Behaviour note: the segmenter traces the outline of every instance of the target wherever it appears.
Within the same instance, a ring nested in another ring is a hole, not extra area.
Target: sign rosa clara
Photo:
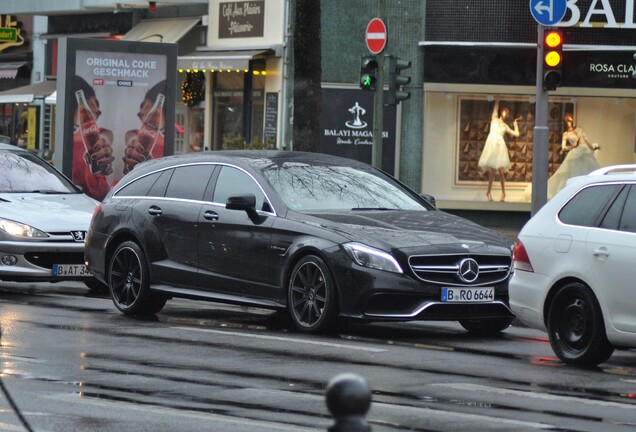
[[[634,65],[620,64],[616,65],[612,64],[590,64],[590,72],[595,72],[599,73],[604,72],[611,73],[615,72],[622,73],[632,73],[636,72],[636,66]]]

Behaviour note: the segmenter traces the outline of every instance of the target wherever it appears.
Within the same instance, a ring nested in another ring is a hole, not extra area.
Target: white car
[[[593,366],[606,361],[616,348],[636,347],[636,290],[632,265],[636,267],[636,165],[621,165],[599,169],[588,175],[574,178],[527,222],[520,232],[514,253],[514,274],[509,287],[510,305],[519,320],[528,326],[547,331],[553,351],[563,362],[584,366]]]
[[[30,152],[13,145],[0,143],[0,280],[22,282],[53,282],[65,280],[81,280],[91,289],[100,289],[104,286],[93,278],[84,263],[84,240],[94,211],[99,203],[87,196],[69,180],[49,164]]]

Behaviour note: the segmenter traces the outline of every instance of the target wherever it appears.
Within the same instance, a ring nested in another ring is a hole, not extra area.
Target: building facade
[[[366,26],[373,17],[383,17],[388,30],[385,54],[411,61],[412,67],[403,72],[412,79],[406,87],[411,97],[394,107],[385,107],[382,133],[383,167],[415,190],[435,195],[441,209],[529,212],[528,189],[531,183],[536,86],[537,28],[527,1],[467,0],[372,0],[361,2],[321,1],[321,55],[322,62],[321,151],[370,161],[373,125],[373,93],[359,89],[360,57],[369,54],[365,41]],[[83,1],[81,14],[67,14],[75,2],[59,1],[10,0],[3,6],[9,13],[48,17],[47,30],[37,39],[46,45],[46,62],[39,78],[55,74],[55,38],[62,32],[88,37],[114,37],[151,42],[179,43],[177,88],[173,89],[176,106],[175,152],[236,148],[293,148],[293,106],[305,102],[293,99],[293,0],[197,0],[178,2],[127,2],[128,10],[109,0]],[[632,76],[634,65],[634,0],[568,0],[566,14],[560,24],[565,38],[563,86],[549,93],[549,174],[556,171],[566,156],[560,151],[565,114],[571,113],[590,138],[602,148],[595,154],[600,165],[634,162],[636,102],[636,80]],[[487,176],[477,165],[489,130],[494,101],[511,112],[508,124],[518,117],[519,137],[505,136],[512,166],[505,172],[506,200],[490,202],[486,196]]]

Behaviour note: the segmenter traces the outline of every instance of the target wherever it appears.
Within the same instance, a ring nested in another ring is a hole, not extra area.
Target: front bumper
[[[364,268],[346,260],[342,260],[335,266],[334,277],[340,296],[340,311],[342,316],[373,321],[409,321],[418,320],[441,321],[454,321],[467,319],[514,318],[508,303],[508,288],[509,276],[506,280],[488,285],[494,287],[495,295],[494,301],[476,302],[442,302],[441,288],[456,285],[425,282],[406,273],[402,274]],[[482,284],[473,288],[482,288]],[[472,287],[461,285],[467,288]]]
[[[15,241],[0,241],[0,280],[6,281],[29,282],[48,282],[66,280],[89,280],[92,276],[79,276],[59,277],[53,275],[53,264],[69,264],[84,265],[84,242],[65,242],[27,241],[23,242]],[[2,256],[14,256],[18,261],[13,265],[6,265],[2,263]]]

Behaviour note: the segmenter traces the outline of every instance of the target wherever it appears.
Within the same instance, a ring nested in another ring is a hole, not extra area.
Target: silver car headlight
[[[0,218],[0,230],[6,232],[9,236],[13,237],[22,238],[45,238],[49,237],[47,234],[31,226],[6,219]]]
[[[398,273],[403,273],[403,270],[393,256],[386,252],[358,243],[347,243],[342,245],[347,253],[354,262],[361,266],[386,271]]]

